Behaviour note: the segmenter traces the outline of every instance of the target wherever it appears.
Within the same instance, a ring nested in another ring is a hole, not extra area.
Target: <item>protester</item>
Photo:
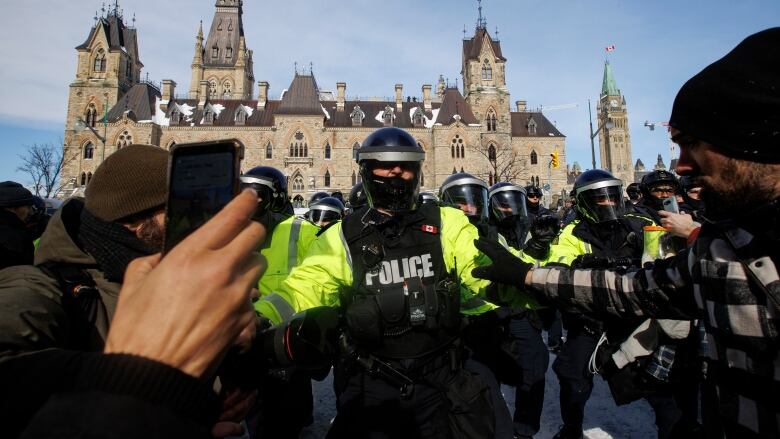
[[[706,437],[766,438],[779,436],[776,371],[780,366],[779,345],[780,279],[777,274],[780,242],[780,151],[776,146],[780,129],[780,65],[776,56],[780,41],[780,28],[772,28],[748,37],[732,51],[691,78],[677,94],[670,119],[672,140],[681,147],[676,169],[679,174],[696,176],[701,184],[709,222],[705,222],[693,246],[670,258],[656,261],[653,266],[625,274],[601,270],[581,271],[552,268],[534,268],[499,247],[477,244],[487,251],[494,265],[474,269],[476,276],[527,288],[570,309],[629,318],[644,316],[702,319],[702,351],[706,356],[706,373],[702,391],[704,395],[702,412]],[[721,112],[724,107],[747,109],[742,112]]]
[[[22,438],[96,437],[127,438],[211,438],[220,413],[219,399],[209,384],[221,360],[242,332],[254,319],[250,299],[251,290],[264,268],[264,260],[256,251],[265,236],[265,228],[249,219],[257,204],[257,196],[251,191],[245,191],[210,221],[179,244],[162,259],[159,254],[138,258],[129,264],[120,293],[115,315],[102,353],[62,351],[58,362],[41,365],[41,361],[30,355],[2,360],[4,393],[10,392],[22,373],[30,377],[29,368],[46,368],[69,385],[58,384],[51,397],[28,425]]]
[[[33,237],[26,228],[26,223],[32,212],[33,196],[31,192],[18,183],[10,181],[0,182],[0,269],[11,266],[32,264],[34,254]]]

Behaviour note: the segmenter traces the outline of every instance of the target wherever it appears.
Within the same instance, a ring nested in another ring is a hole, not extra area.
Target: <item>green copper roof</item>
[[[604,73],[603,78],[602,90],[601,95],[620,95],[620,91],[617,86],[613,75],[611,67],[608,61],[605,61]]]

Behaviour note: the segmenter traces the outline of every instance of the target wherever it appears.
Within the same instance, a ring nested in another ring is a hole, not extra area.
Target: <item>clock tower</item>
[[[626,100],[617,86],[613,74],[609,61],[605,61],[602,89],[597,108],[598,126],[605,126],[599,133],[599,140],[601,163],[601,168],[610,172],[616,177],[622,180],[625,187],[634,181],[634,171],[632,163],[631,143],[628,122]],[[611,128],[607,128],[606,122],[611,122]]]

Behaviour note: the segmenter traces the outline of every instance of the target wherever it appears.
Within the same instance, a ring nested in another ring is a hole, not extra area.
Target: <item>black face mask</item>
[[[410,180],[405,180],[399,177],[382,177],[374,175],[372,170],[368,167],[364,167],[361,171],[364,186],[369,203],[372,208],[384,209],[393,212],[402,212],[416,209],[419,187],[419,166],[415,173],[415,177]]]

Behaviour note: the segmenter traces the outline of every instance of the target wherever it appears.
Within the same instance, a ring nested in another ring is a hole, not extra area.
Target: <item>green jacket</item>
[[[28,265],[11,267],[0,271],[0,357],[8,354],[52,348],[64,348],[70,344],[70,317],[64,308],[62,297],[63,293],[59,283],[36,267]],[[114,314],[121,285],[105,279],[102,272],[97,269],[95,260],[78,246],[74,234],[78,229],[83,199],[71,199],[64,204],[52,218],[40,241],[40,245],[35,255],[35,265],[51,262],[91,267],[86,270],[95,283],[100,296],[95,327],[99,339],[105,340],[110,322]],[[102,344],[86,348],[102,350]]]
[[[289,276],[273,294],[256,302],[255,307],[258,312],[277,323],[300,311],[319,306],[339,307],[339,290],[343,287],[349,287],[353,283],[350,256],[346,247],[340,223],[336,223],[311,244],[302,263],[293,269]],[[462,314],[480,314],[496,307],[483,299],[490,281],[474,278],[471,274],[472,268],[489,263],[489,259],[478,251],[474,245],[474,241],[478,236],[478,231],[461,211],[452,208],[441,207],[441,227],[440,234],[445,265],[448,271],[453,269],[457,256],[457,269],[461,282]]]
[[[286,279],[293,268],[302,262],[310,245],[315,239],[319,228],[302,218],[292,216],[274,227],[272,232],[267,238],[260,252],[267,260],[267,269],[259,280],[258,287],[261,296],[266,296],[280,289],[282,282]]]

